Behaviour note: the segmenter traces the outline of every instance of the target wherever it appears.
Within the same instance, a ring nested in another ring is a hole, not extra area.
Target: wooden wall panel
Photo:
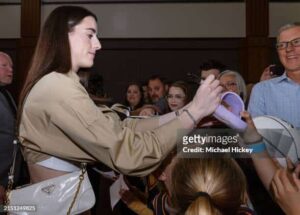
[[[270,45],[268,36],[269,32],[269,0],[246,0],[246,37],[243,43],[243,49],[241,55],[241,61],[243,66],[242,70],[246,79],[250,82],[256,82],[260,79],[261,72],[266,66],[270,64]]]
[[[28,69],[34,50],[37,39],[39,34],[40,28],[41,4],[40,0],[22,0],[21,7],[21,37],[19,41],[18,48],[18,56],[19,72],[16,78],[17,83],[19,86],[20,91],[24,83],[25,79],[27,75]]]
[[[215,59],[220,61],[227,65],[228,67],[241,73],[248,83],[253,81],[251,80],[252,72],[246,73],[243,69],[245,65],[244,59],[242,55],[245,50],[244,38],[226,39],[219,38],[217,39],[101,39],[103,49],[98,52],[95,59],[95,64],[91,71],[97,72],[103,76],[105,91],[114,98],[116,102],[122,102],[126,85],[131,81],[144,81],[155,72],[164,76],[170,81],[187,78],[186,74],[192,72],[196,73],[201,62],[207,59]],[[29,61],[34,47],[35,41],[31,40],[17,40],[19,39],[10,40],[0,39],[0,50],[7,52],[11,55],[15,63],[15,79],[11,87],[15,91],[15,95],[20,90],[22,81],[21,77],[27,72],[25,68],[20,68],[21,65],[17,59],[19,58],[23,61]],[[271,58],[270,62],[274,63],[278,62],[276,51],[274,47],[275,41],[275,37],[267,41],[269,45],[268,50],[271,54]],[[265,44],[260,41],[252,41],[251,43],[258,47]],[[252,54],[258,59],[264,56]],[[247,47],[248,53],[252,50]],[[263,72],[259,69],[258,73]],[[23,71],[23,75],[19,74]],[[17,49],[22,46],[22,49]]]
[[[165,39],[153,39],[143,40],[139,39],[121,40],[105,40],[101,40],[103,49],[98,52],[95,61],[95,65],[92,70],[99,73],[103,76],[105,91],[118,102],[122,101],[127,83],[131,81],[144,81],[153,74],[159,74],[165,77],[170,81],[181,80],[187,79],[187,73],[191,72],[196,73],[201,62],[207,59],[216,59],[226,64],[231,68],[238,71],[240,70],[240,48],[242,39],[173,39],[169,40]]]
[[[21,9],[21,36],[24,37],[35,37],[39,34],[40,28],[41,4],[40,0],[22,0]]]

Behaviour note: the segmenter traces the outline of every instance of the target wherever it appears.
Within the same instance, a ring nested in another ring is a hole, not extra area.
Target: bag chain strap
[[[79,177],[79,181],[76,192],[70,206],[68,210],[67,215],[70,215],[71,213],[71,211],[74,205],[80,190],[81,186],[82,183],[84,179],[84,175],[86,172],[86,163],[82,163],[81,166],[81,173]],[[6,189],[6,194],[5,205],[9,205],[10,201],[9,200],[9,195],[12,189],[13,185],[13,180],[9,179],[7,190]]]
[[[8,206],[10,204],[10,200],[9,199],[10,193],[13,187],[14,179],[15,164],[18,147],[19,143],[17,139],[13,141],[14,146],[13,157],[13,161],[10,171],[8,179],[8,185],[6,191],[6,198],[4,204]],[[67,215],[71,215],[71,211],[74,205],[80,190],[82,183],[84,179],[84,175],[86,172],[86,168],[87,164],[85,163],[81,163],[81,173],[79,177],[79,181],[76,192],[70,206],[68,210]]]
[[[6,191],[6,197],[4,202],[5,203],[3,204],[8,206],[10,202],[9,200],[9,196],[13,186],[13,183],[11,179],[10,181],[9,179],[8,184]]]
[[[9,205],[10,201],[9,200],[9,196],[12,189],[13,188],[14,180],[15,165],[16,159],[18,148],[19,143],[18,139],[16,139],[14,140],[13,141],[14,148],[13,153],[13,160],[8,177],[8,185],[6,191],[6,196],[4,204],[7,205]]]
[[[74,205],[76,200],[81,187],[81,185],[84,179],[84,175],[86,171],[86,163],[82,163],[81,166],[81,173],[79,177],[79,181],[76,192],[70,206],[68,210],[67,215],[70,215],[71,213],[71,211]]]

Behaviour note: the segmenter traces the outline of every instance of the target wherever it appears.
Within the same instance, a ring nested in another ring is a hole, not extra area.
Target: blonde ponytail
[[[172,186],[171,195],[176,208],[180,214],[191,215],[230,215],[237,214],[240,206],[243,202],[244,196],[246,192],[246,180],[244,174],[234,160],[229,158],[202,158],[200,159],[188,158],[178,159],[174,167],[174,171],[172,173]]]
[[[208,198],[203,196],[198,196],[189,206],[185,212],[184,214],[187,215],[200,215],[198,214],[205,215],[222,215],[218,209],[215,206],[211,199]]]

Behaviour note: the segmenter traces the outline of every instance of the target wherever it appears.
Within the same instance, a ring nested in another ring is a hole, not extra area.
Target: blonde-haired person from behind
[[[172,198],[179,214],[192,215],[248,215],[253,214],[253,212],[247,208],[241,207],[246,201],[246,179],[241,169],[233,159],[227,158],[203,158],[201,159],[190,158],[178,159],[174,167],[174,170],[172,174]]]

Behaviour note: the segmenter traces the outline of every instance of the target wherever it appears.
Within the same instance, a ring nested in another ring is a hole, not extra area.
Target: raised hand
[[[292,173],[287,169],[282,169],[282,168],[277,170],[272,181],[271,186],[275,199],[277,202],[287,215],[295,215],[299,214],[300,208],[300,203],[299,205],[300,197],[300,181],[296,174],[297,173]]]
[[[260,81],[263,81],[268,80],[274,77],[272,76],[274,75],[270,69],[272,66],[276,66],[274,64],[272,65],[270,65],[264,69],[263,73],[261,74]]]
[[[258,133],[251,116],[248,111],[246,111],[241,112],[242,119],[243,117],[247,124],[247,129],[243,132],[242,136],[244,140],[245,143],[253,143],[258,141],[262,139],[261,135]]]
[[[220,95],[222,91],[222,87],[220,86],[219,81],[215,79],[214,75],[209,75],[205,80],[200,86],[197,91],[189,108],[189,110],[197,120],[201,120],[204,117],[209,115],[213,113],[221,102]]]

